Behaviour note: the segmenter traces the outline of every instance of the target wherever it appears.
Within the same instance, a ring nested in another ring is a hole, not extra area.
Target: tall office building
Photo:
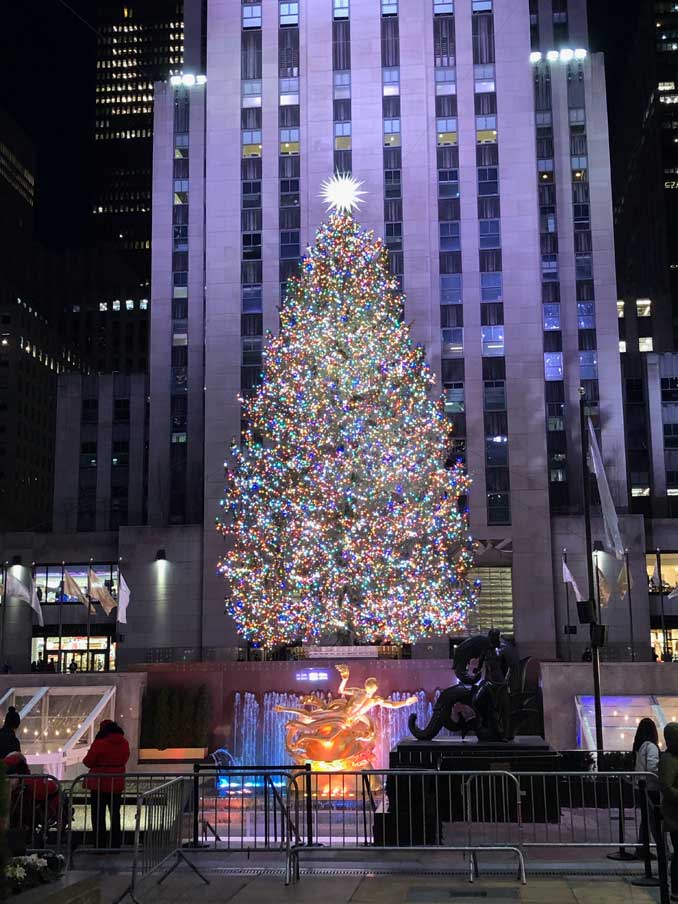
[[[223,611],[224,585],[215,568],[223,544],[214,527],[224,489],[224,461],[241,429],[239,394],[251,392],[259,380],[266,330],[275,331],[287,281],[327,213],[319,195],[321,182],[335,171],[352,172],[368,194],[358,219],[386,239],[392,271],[406,292],[404,315],[425,351],[455,430],[449,455],[463,458],[474,482],[468,503],[483,591],[472,629],[494,626],[514,633],[524,655],[565,655],[564,625],[575,624],[574,599],[562,583],[562,549],[576,580],[586,588],[579,391],[599,436],[634,576],[634,628],[639,656],[649,655],[650,619],[645,570],[646,536],[642,517],[628,515],[605,87],[602,56],[589,54],[584,0],[297,0],[210,0],[206,15],[208,71],[193,68],[154,87],[152,281],[148,397],[147,525],[114,527],[110,413],[127,397],[127,386],[75,384],[71,415],[77,424],[98,396],[98,416],[88,441],[105,450],[82,487],[91,489],[97,530],[87,538],[93,556],[113,573],[120,557],[133,596],[126,641],[118,662],[221,658],[234,655],[239,639]],[[615,590],[620,563],[600,553],[598,563],[611,589],[608,656],[629,656],[628,608]],[[59,534],[47,545],[23,545],[22,554],[49,563],[68,561],[85,574],[78,534]],[[142,424],[141,386],[130,386],[129,397]],[[447,651],[447,639],[423,645],[424,656]],[[143,487],[129,446],[129,479]],[[582,627],[573,639],[580,652],[589,639]],[[594,539],[603,539],[602,525],[594,518]],[[140,508],[130,493],[119,503]]]
[[[94,210],[98,242],[109,243],[122,252],[128,263],[147,285],[150,271],[152,140],[153,124],[153,84],[183,67],[183,0],[101,0],[97,4],[97,56],[95,146],[95,172],[96,176]]]
[[[150,362],[149,519],[157,525],[202,520],[204,631],[222,631],[223,588],[214,568],[221,544],[213,529],[223,491],[223,458],[240,429],[238,394],[250,392],[259,379],[265,330],[276,330],[286,282],[326,214],[318,192],[322,181],[335,170],[353,172],[368,193],[359,220],[385,237],[392,269],[406,293],[405,315],[437,376],[456,435],[449,453],[464,458],[474,481],[470,502],[471,528],[480,542],[478,566],[485,588],[478,621],[514,630],[525,649],[551,656],[555,648],[561,546],[581,556],[580,386],[599,433],[617,501],[624,507],[626,496],[605,90],[602,58],[588,54],[585,2],[516,3],[512,0],[400,0],[300,2],[211,0],[207,9],[207,84],[165,84],[156,90],[152,322]]]

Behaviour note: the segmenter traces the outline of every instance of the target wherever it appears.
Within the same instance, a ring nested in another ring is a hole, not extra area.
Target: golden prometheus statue
[[[347,771],[372,768],[376,735],[376,727],[370,713],[376,706],[395,710],[417,702],[417,696],[411,696],[402,701],[392,702],[377,695],[377,680],[372,677],[365,680],[364,687],[347,687],[349,669],[347,665],[335,665],[341,677],[337,699],[327,703],[312,695],[303,696],[301,707],[274,706],[276,712],[291,712],[295,716],[286,723],[286,749],[298,763],[310,762],[314,771]]]

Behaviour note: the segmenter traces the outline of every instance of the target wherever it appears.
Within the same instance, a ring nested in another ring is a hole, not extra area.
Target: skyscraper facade
[[[436,374],[455,433],[449,456],[462,458],[475,481],[469,503],[472,528],[479,542],[478,567],[486,588],[478,619],[514,631],[524,647],[539,655],[553,655],[563,623],[560,560],[564,545],[583,570],[582,489],[579,419],[580,387],[601,442],[616,500],[623,512],[627,504],[605,88],[602,57],[588,53],[585,2],[516,3],[511,0],[396,0],[303,2],[211,0],[207,7],[207,82],[157,86],[155,99],[153,277],[150,367],[149,521],[157,525],[186,522],[203,524],[202,631],[223,630],[223,587],[213,568],[221,546],[213,527],[223,493],[223,462],[241,427],[238,394],[252,391],[259,379],[265,330],[276,330],[286,282],[326,214],[319,196],[320,183],[335,171],[352,172],[368,193],[358,219],[386,239],[391,267],[406,295],[404,315]]]
[[[97,5],[97,56],[95,146],[95,170],[96,176],[94,214],[98,240],[112,245],[122,253],[141,280],[148,281],[150,269],[152,142],[153,120],[153,84],[183,67],[183,9],[181,0],[146,0],[142,3],[102,0]]]

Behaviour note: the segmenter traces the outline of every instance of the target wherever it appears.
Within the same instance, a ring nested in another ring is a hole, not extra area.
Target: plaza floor
[[[636,888],[623,878],[532,878],[526,886],[502,879],[483,879],[471,884],[458,877],[432,877],[424,875],[373,875],[367,874],[303,875],[299,883],[285,888],[279,876],[265,875],[226,875],[207,871],[210,885],[205,885],[195,876],[182,870],[175,873],[159,886],[152,878],[139,888],[138,895],[142,904],[227,904],[286,904],[433,904],[508,904],[522,902],[529,904],[652,904],[659,901],[658,889]],[[102,878],[102,904],[112,904],[124,890],[129,877],[122,875],[113,875]]]

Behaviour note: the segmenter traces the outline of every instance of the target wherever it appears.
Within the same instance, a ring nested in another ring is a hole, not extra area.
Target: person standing
[[[14,706],[10,706],[5,717],[3,727],[0,731],[0,759],[4,759],[9,754],[13,752],[20,752],[21,748],[20,742],[16,734],[21,722],[20,717]]]
[[[121,846],[122,838],[120,819],[122,796],[125,786],[125,768],[130,754],[129,745],[122,728],[116,723],[110,720],[104,720],[89,750],[83,760],[83,764],[90,770],[90,774],[85,780],[85,786],[90,792],[91,818],[95,847],[110,847],[118,850]],[[107,837],[106,814],[108,809],[110,820],[110,835]]]
[[[670,874],[671,900],[678,902],[678,723],[673,722],[666,725],[664,729],[664,736],[666,748],[659,761],[659,783],[661,795],[661,810],[664,824],[670,835],[673,848]]]
[[[658,745],[658,733],[656,723],[650,718],[642,718],[638,725],[632,748],[635,755],[634,766],[634,772],[647,774],[644,780],[647,797],[647,805],[638,798],[637,802],[641,815],[636,853],[636,857],[643,858],[645,846],[649,840],[649,830],[648,823],[649,807],[659,804],[659,794],[658,775],[660,751]],[[636,784],[636,794],[639,795],[639,786]]]

